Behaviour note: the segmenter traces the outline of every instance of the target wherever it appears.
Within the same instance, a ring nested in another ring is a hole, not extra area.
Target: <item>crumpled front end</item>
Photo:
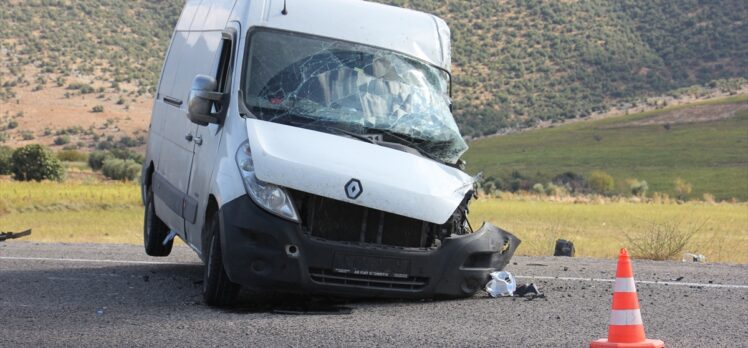
[[[302,224],[294,223],[270,214],[256,206],[246,195],[226,204],[220,210],[225,267],[231,280],[249,287],[280,292],[348,297],[426,298],[435,297],[465,297],[473,295],[485,284],[491,272],[503,269],[511,258],[520,241],[510,233],[487,223],[474,232],[449,230],[463,226],[450,221],[441,225],[420,221],[373,209],[360,207],[315,196],[292,192],[301,213]]]

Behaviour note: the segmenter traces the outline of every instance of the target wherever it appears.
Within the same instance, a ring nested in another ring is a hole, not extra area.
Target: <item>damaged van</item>
[[[231,305],[241,286],[251,291],[351,297],[394,297],[399,298],[458,297],[471,296],[486,283],[489,273],[504,268],[520,241],[511,234],[487,223],[474,230],[467,219],[468,205],[474,197],[474,178],[462,171],[461,155],[468,149],[451,114],[450,33],[446,23],[433,15],[364,1],[336,0],[188,0],[178,21],[165,60],[154,103],[142,180],[142,195],[145,208],[144,242],[147,255],[167,256],[177,235],[204,260],[204,300],[211,305]]]

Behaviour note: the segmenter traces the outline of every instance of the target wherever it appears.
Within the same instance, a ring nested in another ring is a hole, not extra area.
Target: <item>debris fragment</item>
[[[562,256],[573,257],[575,254],[575,248],[573,242],[568,240],[558,239],[555,246],[554,256]]]
[[[543,295],[539,290],[535,283],[527,283],[517,287],[514,293],[516,296],[523,297],[527,296],[532,298],[541,296]]]
[[[8,239],[14,239],[30,235],[32,230],[30,229],[20,232],[0,232],[0,242],[4,241]]]
[[[705,256],[701,254],[685,253],[682,258],[682,262],[691,262],[702,263],[706,262],[706,258]]]
[[[491,279],[486,285],[485,289],[491,297],[498,297],[513,296],[513,294],[516,289],[516,284],[514,276],[510,273],[505,271],[501,271],[499,272],[492,272],[490,275]]]

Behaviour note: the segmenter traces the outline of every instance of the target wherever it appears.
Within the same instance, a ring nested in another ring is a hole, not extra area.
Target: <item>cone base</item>
[[[590,348],[664,348],[664,342],[660,340],[647,339],[641,342],[633,343],[620,343],[608,342],[608,339],[600,339],[590,343]]]

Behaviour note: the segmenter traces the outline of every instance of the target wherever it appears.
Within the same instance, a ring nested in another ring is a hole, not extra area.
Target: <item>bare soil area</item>
[[[727,119],[733,117],[740,111],[748,110],[748,104],[726,104],[722,105],[708,105],[696,106],[689,108],[675,110],[663,113],[653,117],[612,125],[604,128],[618,128],[635,126],[668,125],[707,122]]]

